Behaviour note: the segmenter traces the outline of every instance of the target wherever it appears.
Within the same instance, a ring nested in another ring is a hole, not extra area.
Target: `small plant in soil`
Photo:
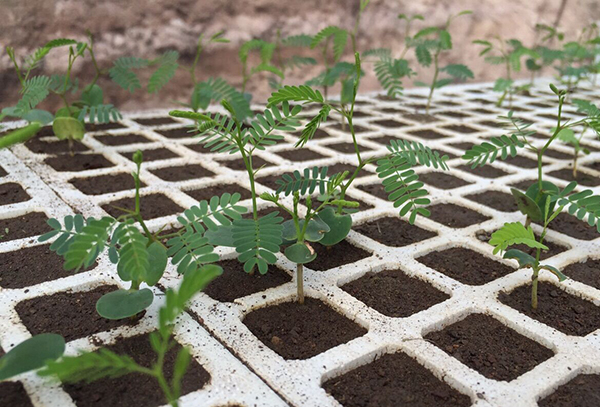
[[[309,243],[321,241],[328,233],[330,239],[337,234],[341,235],[340,241],[347,235],[348,230],[340,225],[334,225],[335,221],[334,207],[350,208],[359,206],[358,202],[349,201],[338,199],[339,189],[349,172],[338,173],[327,178],[327,167],[315,167],[305,169],[302,173],[295,171],[292,175],[288,174],[283,175],[283,178],[277,181],[278,187],[275,194],[265,193],[260,195],[261,199],[271,202],[290,215],[293,218],[283,223],[282,235],[284,243],[289,245],[284,252],[284,256],[296,264],[297,292],[297,300],[300,304],[304,304],[303,273],[303,265],[312,262],[318,256]],[[279,199],[282,194],[286,196],[293,195],[293,209],[289,209],[280,203]],[[302,218],[299,211],[300,199],[305,199],[306,214]],[[311,196],[318,187],[319,193],[318,198],[315,202]],[[334,226],[333,230],[330,225]]]
[[[533,86],[536,78],[544,69],[551,66],[557,59],[561,57],[561,51],[551,47],[554,42],[562,42],[564,39],[564,33],[555,27],[543,24],[535,24],[536,39],[534,45],[530,48],[534,51],[525,61],[525,65],[530,74],[530,85]]]
[[[273,61],[273,57],[277,44],[259,39],[253,39],[243,43],[239,50],[239,57],[242,67],[242,92],[248,99],[252,98],[250,94],[246,94],[246,89],[248,81],[256,74],[263,72],[268,72],[277,76],[282,80],[284,79],[284,75],[280,68],[274,65]],[[260,61],[256,66],[250,67],[248,60],[252,51],[258,52],[260,57]]]
[[[595,76],[600,70],[600,64],[597,59],[600,52],[600,34],[598,25],[594,23],[583,28],[576,40],[565,42],[562,48],[557,55],[558,66],[554,66],[558,73],[558,77],[563,85],[570,89],[575,89],[584,78],[590,78],[595,85]]]
[[[538,275],[541,270],[551,271],[561,281],[566,278],[560,271],[552,266],[540,264],[541,251],[547,249],[544,242],[548,227],[564,208],[568,208],[568,213],[575,216],[600,230],[600,196],[594,195],[592,190],[575,191],[578,182],[572,181],[562,190],[554,184],[543,179],[543,156],[554,141],[559,138],[560,134],[577,127],[589,127],[600,135],[600,110],[590,103],[580,103],[580,110],[586,113],[587,117],[572,122],[562,119],[562,111],[568,91],[557,89],[554,85],[550,85],[551,90],[556,94],[558,106],[557,124],[548,140],[544,141],[541,147],[532,144],[529,137],[536,132],[528,129],[533,123],[527,123],[515,118],[511,112],[502,119],[515,129],[514,134],[491,138],[491,142],[487,142],[474,146],[464,154],[463,159],[468,160],[472,167],[482,166],[498,159],[504,160],[517,155],[519,149],[526,149],[536,154],[538,166],[538,176],[536,182],[528,188],[525,193],[513,188],[511,190],[519,209],[526,217],[525,223],[505,223],[501,229],[493,233],[490,242],[494,247],[494,253],[505,251],[504,258],[517,260],[521,267],[533,269],[531,308],[537,308],[537,297]],[[509,247],[522,243],[534,251],[535,257],[521,250]],[[542,230],[537,238],[530,225],[531,221],[542,225]]]
[[[418,82],[414,83],[419,86],[426,86],[430,89],[427,101],[426,112],[428,115],[435,89],[439,89],[452,83],[456,80],[465,80],[469,78],[474,78],[474,74],[467,66],[460,64],[450,64],[443,67],[439,66],[439,60],[442,53],[452,50],[452,39],[449,31],[451,23],[459,16],[471,14],[471,11],[463,11],[455,15],[449,17],[443,27],[431,26],[423,29],[416,33],[410,41],[412,47],[414,47],[418,64],[425,68],[429,67],[433,64],[433,77],[431,83]],[[446,73],[449,77],[439,79],[440,73]]]
[[[578,137],[574,130],[569,128],[561,130],[558,135],[558,139],[564,143],[570,145],[573,149],[573,169],[572,173],[575,180],[577,177],[577,164],[580,153],[586,155],[590,154],[590,150],[581,145],[581,140],[588,129],[588,125],[583,125]],[[578,112],[593,112],[594,107],[590,102],[582,100],[573,100],[573,104],[578,105]]]
[[[126,375],[133,373],[147,375],[155,380],[164,394],[166,401],[173,407],[179,406],[178,400],[181,395],[181,382],[193,357],[188,348],[182,347],[178,352],[171,381],[167,380],[164,363],[167,352],[177,345],[173,337],[173,331],[175,322],[193,296],[202,290],[216,277],[222,273],[222,269],[214,265],[206,265],[200,268],[195,269],[185,274],[178,290],[168,289],[165,296],[165,305],[159,310],[158,330],[150,334],[150,342],[156,354],[156,362],[150,367],[140,365],[130,356],[115,353],[107,349],[101,349],[95,352],[83,353],[77,356],[65,356],[57,360],[48,362],[44,368],[37,373],[43,377],[57,377],[62,383],[91,382],[104,378],[115,378],[122,377],[126,381]]]
[[[201,201],[198,205],[187,210],[178,219],[184,227],[176,232],[161,235],[162,229],[155,233],[151,232],[141,215],[142,196],[140,196],[142,153],[138,149],[133,158],[137,169],[132,175],[135,181],[135,206],[133,210],[118,208],[125,213],[117,218],[107,216],[100,219],[91,218],[85,219],[82,215],[66,216],[61,224],[56,218],[47,221],[53,230],[41,236],[38,240],[45,241],[57,237],[49,248],[65,258],[64,269],[77,271],[92,265],[101,253],[107,250],[110,261],[117,266],[117,272],[121,280],[132,283],[129,289],[120,289],[106,294],[99,299],[95,307],[101,316],[108,319],[119,319],[136,316],[153,303],[154,295],[150,287],[156,285],[163,275],[170,256],[172,263],[178,265],[178,271],[183,274],[201,267],[205,264],[218,261],[218,256],[204,235],[207,229],[216,229],[221,225],[230,225],[232,219],[239,219],[246,208],[235,205],[239,199],[239,194],[224,194],[220,197],[214,197],[209,201]]]
[[[269,84],[272,89],[276,90],[283,86],[287,73],[296,69],[302,69],[309,66],[313,66],[317,64],[316,58],[298,55],[292,55],[289,57],[283,57],[284,50],[289,49],[298,49],[309,48],[312,41],[312,37],[308,35],[302,34],[285,37],[282,37],[279,29],[275,43],[274,59],[274,63],[280,71],[281,75],[276,74],[269,79]]]
[[[57,138],[68,141],[70,148],[75,140],[81,140],[85,133],[85,121],[103,123],[120,120],[122,114],[111,104],[105,104],[103,90],[97,83],[98,79],[107,72],[100,69],[95,59],[92,36],[89,32],[86,43],[70,39],[61,38],[50,41],[38,49],[31,55],[25,58],[23,62],[19,62],[13,48],[7,47],[8,55],[14,66],[21,88],[20,92],[22,96],[16,106],[3,108],[0,118],[7,117],[14,117],[26,120],[29,124],[26,128],[18,130],[4,137],[1,143],[2,147],[25,141],[35,135],[44,125],[52,122],[53,131]],[[45,57],[54,49],[68,47],[68,57],[65,73],[50,76],[42,75],[34,76],[34,72],[39,68]],[[85,58],[90,58],[95,71],[92,81],[79,91],[80,87],[79,78],[72,78],[72,70],[75,62]],[[64,106],[53,113],[36,108],[43,101],[52,94],[62,101]],[[79,96],[73,101],[69,101],[72,95],[79,92]]]

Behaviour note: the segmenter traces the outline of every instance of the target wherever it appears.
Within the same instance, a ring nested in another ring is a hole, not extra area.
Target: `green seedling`
[[[66,216],[61,224],[56,218],[47,221],[52,230],[38,238],[42,242],[57,237],[49,248],[65,258],[64,269],[77,272],[92,265],[101,253],[107,250],[110,261],[116,265],[119,277],[126,282],[132,282],[129,289],[120,289],[106,294],[99,299],[96,305],[97,312],[104,318],[116,320],[136,316],[152,304],[154,297],[151,287],[157,284],[163,275],[170,256],[172,264],[178,265],[178,271],[183,274],[202,267],[206,264],[219,260],[204,234],[207,229],[217,229],[222,225],[230,225],[232,219],[239,219],[246,208],[236,205],[240,198],[239,194],[230,195],[226,193],[219,197],[214,197],[209,201],[201,201],[198,205],[187,210],[178,219],[184,227],[177,232],[161,235],[160,231],[152,234],[141,215],[140,174],[143,154],[138,149],[133,159],[136,164],[136,171],[132,174],[135,181],[135,208],[131,210],[119,208],[125,213],[117,218],[106,216],[100,219],[91,218],[85,219],[82,215]],[[162,242],[168,238],[166,247]]]
[[[128,374],[142,374],[154,379],[162,391],[167,402],[173,407],[178,407],[181,394],[181,386],[182,380],[192,360],[192,355],[188,348],[182,347],[178,352],[171,378],[165,370],[165,355],[178,344],[173,337],[174,324],[179,316],[184,310],[187,304],[196,294],[202,290],[215,278],[222,273],[222,269],[214,265],[206,265],[185,274],[178,291],[168,289],[165,296],[165,305],[159,310],[158,330],[150,334],[150,342],[156,355],[155,363],[149,367],[138,364],[130,355],[117,354],[105,348],[95,352],[83,353],[77,356],[65,356],[55,361],[50,361],[38,374],[43,377],[55,377],[63,383],[91,382],[104,378],[121,378],[126,381]]]
[[[526,149],[537,155],[538,178],[524,193],[514,188],[511,190],[519,209],[526,217],[525,224],[515,223],[507,223],[492,235],[490,242],[494,247],[494,253],[506,251],[503,258],[518,260],[520,267],[533,269],[531,306],[535,310],[538,304],[537,297],[538,277],[540,270],[547,270],[556,275],[561,282],[566,277],[554,267],[540,264],[541,251],[547,249],[544,242],[548,226],[561,212],[564,208],[568,208],[568,213],[575,216],[600,230],[600,197],[589,190],[574,192],[578,182],[572,181],[562,190],[552,183],[543,179],[543,156],[554,141],[567,130],[582,126],[590,128],[600,135],[600,110],[592,104],[582,104],[579,109],[586,113],[587,117],[572,122],[562,119],[562,111],[568,91],[557,89],[554,85],[550,85],[551,90],[556,94],[558,102],[557,124],[550,138],[540,147],[532,144],[529,137],[536,132],[528,129],[532,124],[514,118],[512,112],[502,119],[515,129],[514,134],[491,138],[491,142],[487,142],[474,146],[465,153],[463,157],[474,168],[493,162],[497,159],[505,160],[517,155],[519,149]],[[516,244],[524,244],[535,251],[535,257],[517,249],[506,250]],[[542,224],[542,231],[538,238],[534,234],[529,222]]]
[[[82,139],[85,133],[85,121],[103,123],[120,120],[122,114],[111,104],[104,104],[104,94],[102,89],[97,83],[98,79],[106,73],[98,67],[94,52],[92,35],[88,32],[87,42],[79,42],[75,40],[61,38],[50,41],[29,56],[22,63],[18,61],[13,48],[7,47],[8,55],[13,64],[16,73],[21,86],[21,98],[16,106],[4,108],[0,115],[0,119],[6,117],[16,117],[27,121],[29,125],[4,137],[0,143],[2,147],[25,141],[37,133],[43,124],[53,123],[53,131],[57,138],[68,140],[71,152],[73,142]],[[68,47],[68,61],[65,74],[48,76],[44,75],[32,76],[42,63],[45,57],[54,49]],[[79,91],[80,86],[78,78],[72,78],[72,70],[75,62],[89,57],[95,70],[95,74],[91,82]],[[59,98],[64,105],[54,113],[38,109],[36,107],[52,94]],[[69,102],[70,96],[79,93],[78,99]]]
[[[584,78],[592,77],[595,82],[595,76],[600,70],[600,63],[597,58],[600,54],[600,36],[598,24],[594,24],[584,27],[576,40],[564,43],[560,55],[558,59],[559,63],[555,68],[562,83],[570,89],[575,89]]]
[[[252,97],[246,93],[247,82],[256,74],[262,72],[268,72],[278,76],[282,81],[284,78],[284,74],[278,67],[273,64],[273,57],[277,44],[258,39],[254,39],[243,43],[239,50],[239,57],[242,67],[242,92],[248,98]],[[248,60],[252,51],[257,51],[260,56],[260,61],[256,66],[250,67]]]
[[[530,74],[530,85],[533,86],[536,77],[546,68],[551,66],[554,62],[562,57],[562,52],[555,48],[551,48],[554,42],[562,42],[564,39],[564,34],[555,27],[542,24],[538,24],[535,26],[536,38],[535,44],[530,48],[534,51],[525,61],[525,65]]]
[[[285,80],[288,73],[294,70],[316,65],[317,61],[311,57],[296,55],[292,55],[286,58],[283,55],[283,50],[288,49],[296,49],[309,48],[312,41],[312,36],[302,34],[285,37],[282,38],[280,31],[278,29],[275,45],[274,57],[275,63],[281,74],[282,75],[275,75],[269,79],[269,85],[274,90],[278,89],[283,86]]]
[[[342,234],[341,239],[345,237],[349,231],[337,224],[331,229],[330,225],[334,215],[334,208],[358,208],[358,202],[349,201],[338,199],[340,186],[348,175],[348,171],[327,177],[327,167],[314,167],[311,169],[307,168],[301,174],[298,170],[291,174],[285,174],[282,179],[277,181],[278,188],[275,194],[265,193],[261,194],[261,199],[273,203],[285,212],[289,213],[292,218],[282,224],[283,228],[282,235],[284,242],[289,245],[284,252],[286,258],[296,264],[297,300],[300,304],[304,304],[303,271],[304,264],[312,262],[317,256],[310,243],[322,241],[328,233],[330,237],[336,233]],[[279,202],[280,195],[293,196],[293,209],[289,209]],[[306,212],[303,218],[299,214],[299,204],[301,199],[305,199]],[[310,197],[318,189],[319,194],[317,203]]]
[[[415,50],[418,64],[425,68],[433,65],[434,71],[431,83],[418,82],[414,83],[419,86],[426,86],[430,88],[426,108],[426,112],[428,115],[435,89],[439,89],[452,83],[456,80],[465,80],[470,78],[474,78],[474,74],[467,66],[460,64],[450,64],[443,67],[439,66],[439,60],[442,53],[452,50],[452,39],[449,31],[451,23],[458,17],[473,13],[470,11],[462,11],[456,15],[450,16],[443,27],[431,26],[423,29],[416,33],[410,41]],[[448,74],[448,78],[439,78],[440,73]]]
[[[65,341],[63,337],[59,335],[50,333],[44,333],[32,337],[20,343],[0,358],[0,382],[26,372],[42,368],[48,361],[55,360],[61,357],[65,350]]]

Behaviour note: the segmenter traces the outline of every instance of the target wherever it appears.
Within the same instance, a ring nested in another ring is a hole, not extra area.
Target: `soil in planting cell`
[[[42,245],[22,249],[10,252],[0,253],[0,287],[13,289],[31,286],[47,281],[69,276],[73,274],[71,271],[65,271],[63,267],[63,261],[62,257],[49,250],[49,245]],[[94,265],[89,268],[96,267]]]
[[[379,111],[383,113],[394,114],[396,115],[402,113],[406,113],[406,111],[402,109],[390,108],[383,108]]]
[[[291,276],[279,268],[273,265],[269,266],[267,274],[262,275],[256,271],[253,276],[245,272],[243,268],[243,264],[236,259],[219,261],[217,264],[223,268],[223,274],[211,282],[203,291],[205,293],[212,298],[218,301],[225,302],[232,302],[236,299],[287,283],[292,280]]]
[[[455,148],[457,148],[455,149],[466,151],[472,148],[475,144],[472,142],[462,142],[458,143],[453,143],[448,145]]]
[[[64,385],[64,389],[73,399],[78,407],[157,407],[167,404],[164,396],[155,378],[141,373],[134,373],[117,378],[107,378],[98,380],[88,384],[82,382],[73,384]],[[150,369],[155,361],[156,355],[150,344],[149,335],[141,335],[129,338],[119,339],[116,343],[105,348],[118,354],[130,356],[139,364]],[[185,395],[200,389],[210,382],[212,376],[192,357],[189,367],[182,379],[181,386],[181,395]],[[181,347],[178,343],[166,354],[164,368],[166,379],[170,384],[172,379],[176,358]]]
[[[474,168],[474,169],[467,165],[463,165],[458,167],[460,170],[480,176],[486,178],[496,178],[509,174],[504,171],[494,167],[490,165],[486,165]]]
[[[46,158],[44,162],[57,171],[64,172],[75,172],[89,170],[112,167],[114,164],[100,154],[78,154],[73,156],[62,156]]]
[[[136,122],[142,125],[148,126],[165,125],[169,124],[180,123],[169,117],[158,117],[156,118],[138,118],[134,119],[135,121]]]
[[[507,327],[492,317],[481,314],[473,314],[460,321],[451,325],[440,331],[428,333],[424,338],[464,364],[490,379],[502,381],[510,381],[520,376],[553,356],[553,351]]]
[[[197,164],[188,164],[186,165],[177,166],[162,168],[149,171],[164,181],[174,182],[183,181],[194,179],[199,179],[213,176],[214,173]]]
[[[46,222],[48,218],[44,213],[38,212],[32,212],[21,216],[10,218],[0,219],[0,236],[2,236],[2,241],[13,240],[40,235],[50,230]]]
[[[319,300],[307,297],[304,304],[300,304],[295,301],[283,303],[254,310],[245,317],[243,322],[253,334],[257,336],[265,345],[286,359],[308,359],[341,344],[346,343],[367,333],[367,330],[334,310],[325,303]]]
[[[318,257],[313,261],[307,264],[307,267],[314,270],[322,271],[348,264],[350,264],[368,257],[372,254],[355,246],[344,240],[333,246],[327,247],[317,243],[310,243]]]
[[[278,216],[283,218],[284,222],[292,219],[291,215],[287,212],[277,207],[273,204],[269,203],[266,207],[257,211],[258,218],[261,218],[273,212],[278,212]],[[252,209],[250,208],[247,210],[249,211],[241,216],[245,219],[251,219],[253,215]]]
[[[183,212],[185,210],[166,196],[162,194],[155,194],[145,195],[141,197],[141,215],[144,220],[147,220],[170,215]],[[117,217],[123,214],[123,211],[117,208],[124,208],[130,210],[135,210],[135,202],[133,197],[131,198],[126,198],[111,202],[101,206],[105,211],[113,217]]]
[[[119,123],[112,122],[108,123],[86,123],[86,131],[91,132],[97,131],[101,131],[117,129],[121,129],[127,127]]]
[[[237,184],[230,183],[232,184],[219,184],[208,187],[203,187],[198,189],[188,190],[183,191],[188,195],[198,201],[206,200],[208,201],[214,196],[221,196],[225,193],[233,194],[238,192],[240,195],[240,200],[248,199],[251,198],[251,194],[249,190],[240,186]]]
[[[496,279],[512,273],[515,269],[491,259],[475,251],[469,249],[456,247],[440,251],[435,251],[416,259],[425,265],[464,284],[473,285],[480,285],[485,284]]]
[[[437,236],[435,232],[422,229],[415,225],[411,225],[407,222],[397,217],[383,217],[358,225],[353,226],[353,230],[366,236],[387,246],[396,247],[402,247]]]
[[[480,130],[467,126],[463,125],[448,125],[450,126],[446,126],[443,128],[460,134],[469,134],[479,132]]]
[[[183,127],[179,128],[164,130],[154,130],[163,136],[171,139],[175,139],[190,138],[197,134],[197,133],[194,127]]]
[[[240,171],[246,171],[245,165],[242,159],[238,155],[238,159],[224,161],[219,161],[221,164],[233,170]],[[264,166],[265,168],[275,165],[272,163],[267,161],[262,158],[257,156],[253,156],[252,161],[253,167],[255,170]]]
[[[350,131],[348,123],[346,123],[343,127],[342,123],[337,123],[329,127],[346,133],[350,135]],[[356,134],[361,133],[367,132],[372,130],[366,128],[358,125],[354,125],[354,130]]]
[[[445,112],[441,112],[435,113],[442,116],[454,118],[461,119],[468,117],[470,117],[470,115],[456,111],[443,111]]]
[[[0,166],[0,177],[4,177],[8,175],[8,174],[4,168]]]
[[[505,161],[508,165],[509,164],[519,167],[529,169],[533,168],[537,168],[537,161],[533,159],[528,158],[521,156],[516,156],[518,157],[509,158]]]
[[[0,399],[3,406],[18,407],[33,407],[28,395],[21,382],[5,382],[0,382]],[[3,352],[0,352],[0,356],[2,356]]]
[[[357,188],[361,190],[377,197],[383,200],[387,200],[389,195],[385,190],[381,183],[376,183],[374,184],[366,184],[358,186]]]
[[[536,180],[522,180],[524,181],[520,181],[517,183],[511,184],[510,187],[513,187],[518,189],[522,191],[526,191],[531,185],[537,182]]]
[[[429,173],[419,174],[419,179],[426,184],[444,190],[457,188],[462,186],[469,185],[469,183],[461,179],[451,175],[445,173],[441,173],[427,172]]]
[[[401,352],[393,354],[385,354],[373,362],[355,369],[338,377],[329,380],[323,384],[323,388],[345,407],[365,407],[369,406],[386,407],[412,406],[417,407],[467,407],[472,404],[470,398],[454,389],[444,382],[435,377],[431,372],[407,355]]]
[[[553,393],[538,402],[538,407],[597,407],[600,403],[600,374],[580,374],[565,384],[561,386]]]
[[[469,110],[475,113],[482,114],[495,114],[496,112],[486,109],[481,108],[477,108],[475,109],[471,109]]]
[[[526,315],[558,330],[568,335],[584,336],[600,328],[600,308],[591,302],[570,294],[551,283],[540,281],[538,285],[538,307],[534,310],[531,306],[531,284],[520,286],[509,293],[501,292],[498,296],[500,301]]]
[[[258,178],[255,179],[256,182],[261,184],[274,190],[276,190],[280,186],[275,182],[278,180],[282,179],[282,174],[273,174],[275,175],[271,175]]]
[[[410,132],[408,133],[416,137],[424,139],[431,140],[443,138],[448,137],[434,130],[430,129],[426,129],[424,130],[418,130]]]
[[[86,195],[98,195],[132,189],[135,189],[135,182],[131,174],[120,173],[118,174],[111,174],[82,178],[77,178],[70,180],[70,183]],[[141,182],[141,187],[145,187],[145,184]]]
[[[502,212],[513,212],[518,211],[518,207],[513,196],[509,194],[503,192],[495,191],[487,191],[482,193],[476,194],[471,194],[464,197],[475,202],[477,202]]]
[[[404,114],[403,117],[407,119],[421,123],[431,123],[439,121],[439,119],[432,115],[427,114],[411,113],[413,114],[408,113],[410,114]]]
[[[0,205],[5,205],[12,204],[29,200],[31,198],[25,191],[19,183],[10,183],[0,184]]]
[[[569,154],[559,151],[551,149],[545,150],[545,154],[550,157],[560,160],[572,160],[573,158],[573,154]]]
[[[324,139],[332,137],[325,131],[326,130],[321,129],[317,129],[315,133],[312,138],[315,139]],[[300,137],[301,133],[302,132],[294,132],[296,133],[291,133],[293,136]]]
[[[580,171],[577,172],[577,177],[574,179],[572,169],[568,168],[563,169],[551,172],[548,175],[556,177],[570,182],[574,180],[580,185],[582,185],[590,187],[594,187],[600,185],[600,178],[594,176]]]
[[[566,213],[562,212],[550,223],[550,229],[554,230],[572,237],[583,240],[592,240],[600,237],[600,235],[595,226],[591,226],[584,220],[580,220],[573,216]]]
[[[386,120],[378,120],[371,123],[387,128],[391,128],[390,129],[403,127],[407,126],[407,124],[402,122],[397,122],[399,121],[388,119],[384,119]]]
[[[446,203],[444,204],[439,204],[433,205],[428,208],[431,212],[430,220],[431,219],[448,227],[457,228],[463,228],[468,226],[486,221],[490,218],[475,211],[455,204]]]
[[[584,262],[582,262],[571,264],[562,270],[565,275],[572,279],[587,284],[600,290],[600,260],[595,260],[589,259]]]
[[[346,154],[355,154],[355,150],[354,145],[353,143],[340,142],[342,143],[338,143],[323,145],[323,147],[328,148],[329,148],[338,152]],[[359,145],[359,151],[363,152],[364,151],[371,151],[371,148],[366,147],[361,145]]]
[[[25,146],[34,153],[39,154],[62,154],[70,152],[69,145],[67,140],[58,140],[55,136],[48,140],[42,140],[40,135],[39,135],[25,142]],[[73,142],[72,149],[74,153],[89,151],[88,147],[78,142]],[[50,134],[51,137],[54,134]]]
[[[128,319],[116,320],[109,320],[101,317],[96,310],[96,301],[105,294],[117,290],[118,286],[102,286],[90,291],[78,292],[62,292],[47,296],[38,297],[23,301],[17,304],[15,309],[26,328],[33,335],[44,333],[57,333],[64,337],[67,342],[73,340],[106,331],[119,326],[135,324],[137,320]]]
[[[408,276],[400,270],[386,270],[378,273],[368,273],[360,278],[350,282],[341,287],[345,291],[368,306],[389,317],[407,317],[446,300],[451,297],[418,278]]]
[[[148,143],[152,141],[147,138],[138,134],[127,134],[125,135],[111,135],[95,136],[96,139],[102,143],[109,146],[121,146],[125,145],[143,143]]]
[[[328,167],[328,174],[332,175],[337,173],[341,173],[345,171],[349,171],[348,178],[353,174],[357,167],[353,165],[349,164],[341,163],[337,163]],[[357,178],[366,176],[374,174],[364,169],[364,168],[358,173]]]
[[[324,156],[318,153],[313,151],[305,148],[298,150],[289,150],[277,152],[277,156],[278,155],[285,159],[296,162],[301,161],[315,160],[317,159],[324,158]]]
[[[162,160],[179,157],[179,155],[166,148],[158,148],[156,149],[142,150],[143,156],[143,161],[146,162]],[[120,153],[124,156],[130,160],[133,160],[133,154],[136,152],[128,152],[126,153]]]

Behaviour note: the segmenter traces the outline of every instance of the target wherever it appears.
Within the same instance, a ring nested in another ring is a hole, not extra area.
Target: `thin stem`
[[[438,58],[439,55],[441,51],[441,47],[440,47],[434,56],[434,70],[435,68],[433,80],[431,85],[430,90],[428,97],[426,109],[426,114],[429,114],[430,107],[435,87],[439,73]]]
[[[297,264],[296,276],[297,278],[297,300],[299,304],[304,304],[304,300],[305,298],[304,294],[303,281],[303,264]]]

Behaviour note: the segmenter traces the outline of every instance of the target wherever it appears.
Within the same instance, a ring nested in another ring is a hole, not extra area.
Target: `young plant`
[[[184,228],[177,232],[164,235],[150,231],[141,215],[140,176],[142,153],[138,149],[133,158],[137,168],[133,175],[135,182],[135,206],[133,210],[119,208],[125,213],[117,218],[108,216],[98,219],[91,218],[85,219],[82,215],[66,216],[61,224],[56,218],[47,221],[53,230],[43,235],[38,239],[42,242],[57,237],[49,248],[65,258],[64,269],[77,271],[92,265],[101,253],[107,250],[111,263],[116,264],[119,277],[126,282],[132,282],[129,290],[121,289],[103,295],[97,302],[96,307],[97,311],[102,317],[115,320],[135,316],[152,304],[155,295],[149,287],[156,285],[163,275],[170,256],[172,263],[178,265],[178,271],[183,274],[219,259],[204,236],[206,229],[216,229],[221,225],[230,225],[232,219],[239,219],[246,208],[235,205],[240,198],[239,194],[230,195],[226,193],[220,197],[213,197],[210,202],[202,201],[198,205],[187,210],[178,219]],[[167,247],[161,242],[168,238]],[[142,288],[142,283],[148,287]]]
[[[2,146],[7,146],[14,142],[22,142],[36,134],[43,125],[53,122],[53,133],[61,140],[67,139],[72,153],[73,141],[82,139],[85,133],[85,121],[103,123],[120,120],[122,114],[111,104],[104,104],[104,94],[97,81],[105,72],[100,69],[96,61],[93,46],[93,39],[89,31],[87,42],[81,42],[71,39],[60,38],[50,41],[19,63],[13,48],[7,47],[7,53],[12,62],[20,84],[22,96],[16,106],[4,108],[0,117],[14,117],[23,119],[31,123],[25,129],[21,129],[6,136],[2,142]],[[40,66],[44,58],[53,50],[61,47],[68,47],[68,60],[65,74],[48,76],[44,75],[33,76],[33,72]],[[76,61],[89,56],[95,71],[94,78],[81,92],[75,101],[69,102],[69,95],[77,93],[79,89],[79,79],[72,79],[72,69]],[[35,108],[51,94],[57,96],[65,105],[53,113]]]
[[[279,30],[278,29],[275,45],[274,57],[276,66],[278,67],[281,73],[281,76],[275,75],[269,79],[269,85],[274,90],[278,89],[283,86],[287,73],[295,69],[301,69],[308,66],[313,66],[317,64],[317,62],[314,58],[297,55],[293,55],[287,58],[283,58],[283,50],[289,48],[297,49],[298,48],[309,48],[312,41],[312,37],[304,34],[290,36],[282,38]]]
[[[423,29],[416,33],[410,42],[414,48],[418,64],[424,67],[429,67],[433,63],[434,72],[431,84],[419,82],[414,83],[419,86],[426,86],[430,88],[426,109],[426,114],[429,114],[432,99],[435,89],[439,89],[452,83],[456,80],[465,80],[470,78],[474,78],[474,74],[467,66],[460,64],[450,64],[443,67],[439,66],[439,59],[441,54],[452,49],[452,39],[449,31],[451,23],[455,18],[473,13],[470,11],[462,11],[456,15],[450,16],[443,27],[431,26]],[[440,73],[445,73],[451,77],[439,79]]]
[[[309,243],[322,241],[327,234],[342,233],[342,239],[348,234],[344,227],[332,229],[326,221],[334,218],[333,207],[356,208],[359,204],[355,202],[338,199],[339,188],[348,175],[348,171],[327,177],[327,167],[314,167],[311,169],[307,168],[301,173],[295,170],[292,175],[284,173],[283,178],[277,181],[278,187],[275,194],[265,193],[260,195],[261,199],[271,202],[293,218],[283,223],[282,237],[285,243],[290,245],[285,249],[284,254],[288,259],[296,264],[297,300],[300,304],[304,304],[303,271],[303,265],[313,261],[318,256]],[[289,209],[280,203],[279,199],[281,194],[285,196],[293,195],[293,209]],[[301,199],[305,199],[306,212],[303,218],[299,214],[299,204]],[[318,202],[313,201],[311,197],[318,188],[319,192]]]
[[[242,92],[249,100],[252,96],[246,93],[246,87],[248,82],[252,76],[260,72],[269,72],[276,75],[282,80],[284,79],[284,74],[278,67],[274,65],[272,61],[274,52],[276,48],[276,43],[267,42],[260,39],[254,39],[246,42],[239,48],[239,58],[242,65]],[[248,59],[252,51],[258,51],[260,56],[260,63],[253,67],[249,67]]]
[[[582,79],[591,76],[595,78],[595,74],[600,70],[600,62],[596,59],[600,53],[600,41],[599,26],[594,23],[584,27],[577,39],[573,41],[566,42],[563,46],[562,52],[559,61],[559,65],[555,67],[562,84],[566,85],[570,89],[576,88]]]
[[[526,68],[530,71],[530,85],[533,86],[536,76],[544,69],[552,65],[557,60],[562,58],[562,51],[558,49],[549,47],[555,42],[562,42],[564,39],[564,34],[555,27],[542,24],[536,24],[535,28],[536,36],[536,42],[531,48],[534,52],[526,59],[525,64]]]
[[[107,349],[101,349],[95,352],[83,353],[77,356],[65,356],[55,361],[50,361],[38,374],[43,377],[55,377],[63,383],[91,382],[104,378],[121,378],[126,381],[126,375],[134,373],[146,375],[154,379],[162,391],[167,402],[173,407],[178,407],[178,400],[181,395],[181,382],[193,358],[188,348],[183,347],[178,351],[173,372],[166,372],[165,355],[178,344],[173,338],[173,331],[175,322],[193,296],[202,290],[216,277],[222,273],[222,269],[214,265],[206,265],[198,269],[195,269],[185,274],[178,291],[168,289],[165,296],[165,305],[159,310],[158,330],[151,333],[149,339],[156,356],[155,362],[149,367],[138,364],[132,357],[115,353]]]
[[[352,64],[348,63],[340,62],[348,41],[349,33],[345,30],[336,26],[328,26],[316,34],[312,39],[310,46],[311,49],[319,48],[322,56],[324,67],[324,71],[316,77],[306,82],[306,86],[317,86],[322,87],[326,100],[328,97],[328,90],[338,82],[342,83],[341,99],[344,99],[348,88],[352,81],[347,77],[355,72]],[[332,44],[332,56],[329,55],[330,44]]]
[[[574,130],[569,128],[560,131],[557,138],[564,143],[570,145],[573,149],[573,169],[572,173],[575,180],[577,177],[577,166],[579,154],[582,153],[586,155],[590,154],[590,150],[584,146],[581,145],[581,140],[588,129],[588,125],[582,125],[583,128],[577,137]],[[575,99],[572,103],[577,106],[579,112],[595,115],[595,106],[587,101]]]
[[[59,335],[51,333],[44,333],[32,337],[20,343],[0,358],[0,381],[6,380],[23,373],[41,368],[50,360],[55,360],[61,357],[65,350],[65,341],[63,337]]]
[[[519,209],[526,217],[525,224],[517,223],[505,223],[501,229],[493,233],[490,243],[494,246],[494,253],[505,251],[503,258],[518,260],[520,267],[533,269],[531,302],[532,308],[537,309],[537,297],[538,277],[540,270],[547,270],[556,275],[561,282],[566,277],[558,270],[552,266],[540,264],[541,251],[547,249],[544,241],[549,224],[559,215],[564,208],[568,207],[568,213],[582,220],[586,219],[589,225],[596,225],[600,233],[600,197],[589,190],[574,192],[577,184],[574,180],[562,190],[552,183],[543,179],[543,158],[546,151],[562,132],[581,126],[592,128],[596,133],[600,135],[600,109],[590,104],[584,105],[583,110],[588,116],[573,122],[562,119],[562,110],[567,94],[567,90],[559,90],[553,85],[549,86],[558,98],[558,113],[557,124],[550,138],[540,147],[533,144],[528,138],[536,132],[527,129],[532,125],[512,117],[512,111],[507,117],[503,117],[515,130],[514,134],[491,138],[491,142],[487,142],[474,146],[465,153],[463,157],[473,168],[493,162],[497,159],[504,160],[517,155],[519,149],[526,149],[536,154],[538,165],[538,176],[536,182],[528,188],[525,194],[513,187],[511,190]],[[517,249],[506,249],[517,244],[524,244],[535,251],[535,257]],[[542,232],[537,238],[530,225],[531,221],[542,224]]]

